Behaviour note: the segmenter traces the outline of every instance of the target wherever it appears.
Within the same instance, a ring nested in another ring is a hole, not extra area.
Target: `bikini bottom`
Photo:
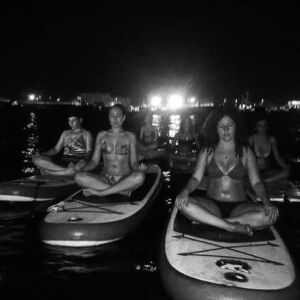
[[[223,218],[228,218],[233,210],[239,205],[244,202],[226,202],[218,201],[214,199],[208,198],[209,200],[213,201],[220,210]]]
[[[105,183],[112,186],[114,185],[122,179],[129,175],[126,175],[119,177],[121,178],[116,179],[115,176],[107,174],[101,174],[102,180]],[[130,197],[132,191],[136,189],[138,187],[134,188],[120,192],[118,193],[129,197]]]
[[[104,183],[111,185],[114,185],[115,184],[123,178],[126,176],[121,176],[120,178],[116,179],[115,176],[107,174],[102,174],[102,178]]]

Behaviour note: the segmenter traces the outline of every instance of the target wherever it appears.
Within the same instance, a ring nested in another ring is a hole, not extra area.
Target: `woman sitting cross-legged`
[[[82,127],[82,118],[79,111],[72,109],[69,113],[68,118],[68,122],[71,129],[63,131],[56,145],[47,151],[40,153],[36,152],[33,156],[33,162],[43,175],[68,176],[74,176],[76,172],[84,166],[90,158],[92,153],[93,139],[92,134],[87,130]],[[64,152],[61,158],[56,158],[60,152]]]
[[[89,196],[93,195],[104,196],[116,193],[121,193],[126,195],[130,195],[130,192],[143,184],[145,176],[143,172],[140,172],[137,157],[137,149],[136,138],[134,134],[123,129],[122,127],[125,117],[124,108],[118,104],[109,109],[109,121],[112,128],[107,131],[102,131],[97,135],[94,152],[91,161],[81,169],[82,170],[75,175],[75,180],[77,184],[84,188],[83,192],[85,196]],[[103,156],[103,166],[100,174],[88,172],[98,166],[100,161],[101,155]]]
[[[147,158],[151,159],[152,157],[154,158],[159,155],[157,150],[159,146],[158,139],[158,131],[156,127],[152,125],[152,115],[148,114],[145,118],[144,124],[141,128],[139,136],[138,147],[138,160],[140,161]]]
[[[188,218],[196,222],[208,224],[232,232],[237,232],[251,236],[254,230],[262,229],[274,223],[278,216],[278,210],[269,200],[264,187],[260,179],[256,164],[255,156],[247,144],[247,139],[242,116],[235,111],[225,108],[221,108],[213,111],[208,117],[204,125],[204,133],[205,145],[200,152],[194,173],[184,188],[179,194],[176,199],[176,204],[180,211]],[[208,179],[208,185],[205,197],[199,198],[190,197],[189,194],[195,190],[204,176],[205,171],[207,171]],[[247,176],[256,194],[262,201],[262,203],[256,203],[248,201],[244,183]]]
[[[277,141],[275,137],[270,135],[268,131],[268,124],[266,119],[262,118],[257,121],[255,129],[256,129],[256,133],[250,137],[249,142],[256,156],[257,163],[260,174],[264,182],[268,183],[288,178],[290,175],[290,168],[284,161],[281,157],[278,150]]]

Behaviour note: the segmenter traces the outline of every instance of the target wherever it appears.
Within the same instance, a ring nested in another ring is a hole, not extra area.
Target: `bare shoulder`
[[[71,133],[71,130],[65,130],[61,133],[61,137],[63,138],[67,137],[67,135]]]
[[[125,131],[124,134],[124,135],[129,142],[136,142],[137,138],[136,140],[136,136],[134,132],[129,131]]]
[[[107,131],[100,131],[97,135],[96,140],[99,141],[100,141],[106,137],[108,133]]]
[[[62,133],[62,135],[66,135],[72,132],[70,131],[72,130],[64,130]]]
[[[126,134],[130,140],[135,140],[136,138],[136,136],[134,132],[126,131]]]
[[[91,132],[85,129],[82,129],[82,133],[85,135],[91,135]]]
[[[85,139],[89,138],[93,137],[92,136],[91,132],[85,129],[82,129],[82,135],[83,135]]]

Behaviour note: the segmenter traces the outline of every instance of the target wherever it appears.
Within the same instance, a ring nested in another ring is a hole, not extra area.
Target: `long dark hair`
[[[242,114],[235,109],[228,107],[222,107],[213,110],[208,116],[203,126],[202,130],[202,134],[204,138],[204,149],[208,149],[208,153],[212,153],[215,149],[219,142],[219,138],[218,134],[217,129],[218,124],[223,117],[226,116],[230,117],[235,123],[235,138],[234,136],[235,144],[235,151],[236,155],[241,157],[243,154],[243,148],[248,147],[248,141],[247,128],[245,120]]]

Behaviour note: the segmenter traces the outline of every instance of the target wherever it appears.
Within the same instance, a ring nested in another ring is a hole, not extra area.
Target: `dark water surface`
[[[163,235],[174,201],[174,197],[188,178],[187,176],[171,174],[166,160],[159,161],[164,173],[163,186],[154,206],[150,217],[131,235],[121,241],[98,247],[76,249],[44,245],[40,241],[38,233],[39,224],[45,213],[45,207],[39,207],[33,204],[0,204],[0,295],[2,299],[8,299],[15,296],[33,299],[78,299],[92,297],[100,299],[168,299],[160,283],[157,264],[159,250]],[[1,167],[0,181],[2,181],[28,176],[36,172],[31,162],[31,156],[37,149],[45,150],[55,145],[62,131],[68,128],[66,116],[67,108],[55,106],[46,108],[34,106],[12,107],[0,107]],[[278,139],[282,156],[290,160],[300,154],[299,132],[300,120],[298,113],[270,114],[273,133]],[[300,204],[280,204],[281,217],[276,226],[285,242],[299,269],[300,265]],[[98,131],[108,128],[106,112],[93,107],[84,107],[84,127],[90,130],[95,136]],[[154,115],[153,120],[163,137],[172,137],[178,131],[182,115],[173,114]],[[143,119],[143,114],[130,113],[127,117],[124,127],[138,133]],[[201,126],[208,112],[203,110],[195,112],[183,112],[191,114],[197,128]],[[295,182],[300,179],[298,165],[293,159],[292,177]],[[250,130],[254,125],[255,113],[246,113]]]

